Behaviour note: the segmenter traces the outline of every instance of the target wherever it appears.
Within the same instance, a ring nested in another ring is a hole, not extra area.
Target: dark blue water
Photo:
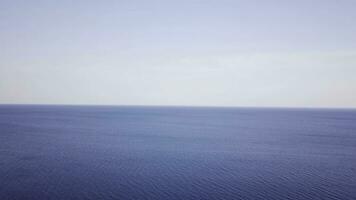
[[[302,200],[315,199],[337,199],[352,200],[356,199],[356,112],[349,110],[256,109],[218,108],[146,107],[22,106],[0,106],[0,200],[76,199],[121,199],[152,199],[156,200],[193,199],[298,199]]]

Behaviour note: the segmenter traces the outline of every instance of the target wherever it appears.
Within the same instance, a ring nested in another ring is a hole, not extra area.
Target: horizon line
[[[244,109],[294,109],[323,110],[327,109],[328,110],[355,110],[356,112],[356,107],[334,107],[312,106],[233,106],[211,105],[184,105],[174,104],[170,105],[146,104],[62,104],[42,103],[0,103],[0,106],[66,106],[71,107],[75,106],[90,107],[166,107],[199,108],[221,108]]]

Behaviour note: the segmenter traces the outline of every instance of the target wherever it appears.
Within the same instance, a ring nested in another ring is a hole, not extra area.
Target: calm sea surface
[[[220,199],[264,199],[297,200],[320,199],[324,200],[333,199],[356,200],[356,111],[344,110],[215,108],[163,107],[96,107],[74,106],[4,106],[0,107],[0,200],[52,200],[110,199],[131,200]]]

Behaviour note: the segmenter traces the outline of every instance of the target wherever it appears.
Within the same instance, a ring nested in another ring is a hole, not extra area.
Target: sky
[[[107,0],[103,1],[81,0],[0,0],[0,104],[88,104],[111,105],[161,105],[216,106],[281,107],[356,107],[356,1],[352,0],[151,0]]]

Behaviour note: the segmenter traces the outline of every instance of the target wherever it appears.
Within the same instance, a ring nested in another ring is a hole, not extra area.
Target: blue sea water
[[[232,108],[155,107],[63,106],[18,106],[2,105],[0,109],[0,200],[52,200],[110,199],[129,200],[151,199],[156,200],[227,199],[231,200],[244,199],[302,200],[315,199],[326,200],[331,199],[356,200],[356,111],[351,110]]]

